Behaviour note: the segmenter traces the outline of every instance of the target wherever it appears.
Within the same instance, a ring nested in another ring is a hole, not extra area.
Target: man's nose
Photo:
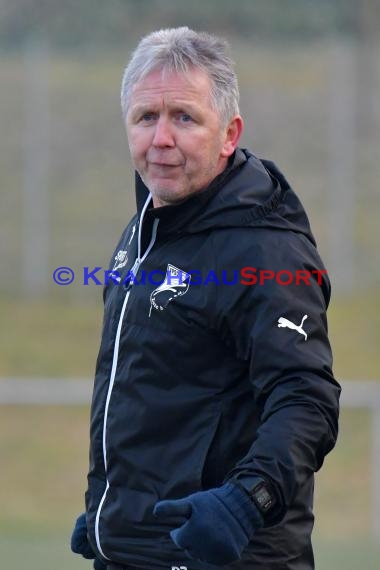
[[[169,120],[164,117],[160,117],[156,123],[152,145],[158,147],[171,147],[175,146],[174,138],[173,134],[172,127]]]

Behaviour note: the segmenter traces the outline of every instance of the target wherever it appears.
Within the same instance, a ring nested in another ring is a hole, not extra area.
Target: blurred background
[[[380,250],[380,195],[378,185],[380,174],[380,6],[378,0],[243,0],[236,3],[219,0],[107,0],[65,0],[0,0],[1,127],[0,164],[0,558],[3,568],[38,570],[83,570],[91,565],[70,553],[68,544],[73,522],[83,509],[88,457],[88,429],[90,390],[98,347],[102,315],[101,286],[83,284],[83,267],[105,267],[120,234],[135,209],[133,179],[119,103],[120,80],[129,55],[142,35],[161,27],[184,25],[217,33],[229,40],[241,87],[241,108],[246,127],[242,145],[277,163],[303,201],[334,288],[329,314],[330,334],[335,356],[335,372],[343,387],[340,441],[316,478],[316,521],[314,539],[317,570],[378,569],[380,562],[380,355]],[[59,266],[72,267],[77,277],[68,287],[55,285],[51,273]]]

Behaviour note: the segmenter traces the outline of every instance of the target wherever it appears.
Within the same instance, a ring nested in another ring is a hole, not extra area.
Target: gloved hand
[[[87,533],[86,515],[83,512],[78,518],[75,525],[71,538],[71,549],[74,553],[81,554],[84,558],[89,559],[95,559],[93,566],[94,570],[106,570],[106,567],[103,562],[96,558],[93,550],[88,540]]]
[[[256,530],[262,527],[264,523],[263,518],[247,493],[236,484],[228,482],[221,487],[195,493],[179,500],[165,500],[157,502],[153,512],[155,516],[163,520],[172,515],[183,518],[183,524],[169,533],[175,544],[186,551],[188,555],[194,559],[218,565],[223,565],[238,560]]]

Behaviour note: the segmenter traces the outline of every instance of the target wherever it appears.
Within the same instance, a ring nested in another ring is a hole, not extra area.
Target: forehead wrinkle
[[[201,106],[195,102],[184,99],[180,99],[168,100],[164,95],[158,99],[152,99],[148,98],[145,100],[140,100],[131,106],[131,112],[134,113],[144,111],[155,111],[164,110],[176,112],[183,110],[194,112],[201,112]]]
[[[199,77],[201,85],[195,85],[195,81],[181,73],[166,73],[154,71],[136,83],[131,93],[130,107],[131,111],[147,105],[152,105],[157,104],[157,107],[161,106],[165,107],[166,105],[171,103],[171,99],[174,99],[174,104],[191,106],[198,109],[202,106],[204,99],[199,97],[201,87],[208,86],[208,91],[207,96],[210,107],[211,105],[211,99],[210,80],[203,72]],[[166,81],[163,85],[148,85],[145,83],[150,82],[153,74],[159,74],[159,81]],[[177,76],[183,80],[182,84],[178,85],[169,85],[170,77]],[[161,96],[158,105],[155,97]],[[165,100],[169,99],[166,104]]]
[[[172,98],[165,93],[158,97],[150,97],[150,96],[139,98],[130,108],[130,116],[137,116],[145,112],[162,113],[169,115],[173,115],[179,112],[183,112],[188,113],[194,117],[202,117],[206,112],[208,113],[213,112],[212,106],[205,108],[200,101],[190,100],[182,96],[179,98]]]

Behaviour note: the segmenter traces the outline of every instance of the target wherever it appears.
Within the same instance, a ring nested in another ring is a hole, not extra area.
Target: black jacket
[[[86,506],[90,540],[96,552],[110,560],[147,569],[186,565],[190,570],[212,568],[208,564],[196,565],[170,540],[169,531],[177,522],[167,525],[156,520],[151,512],[157,500],[182,497],[197,491],[221,485],[226,480],[238,478],[248,487],[251,476],[259,475],[271,481],[284,506],[278,522],[257,532],[242,559],[230,568],[308,570],[314,567],[310,536],[313,525],[313,473],[321,467],[325,455],[333,448],[337,435],[339,386],[333,378],[325,312],[329,301],[330,287],[301,203],[272,162],[261,161],[247,151],[238,149],[224,172],[207,189],[176,205],[152,209],[148,200],[143,210],[139,200],[138,212],[124,232],[109,266],[117,272],[104,289],[105,310],[101,345],[97,363],[91,417],[91,445]]]

